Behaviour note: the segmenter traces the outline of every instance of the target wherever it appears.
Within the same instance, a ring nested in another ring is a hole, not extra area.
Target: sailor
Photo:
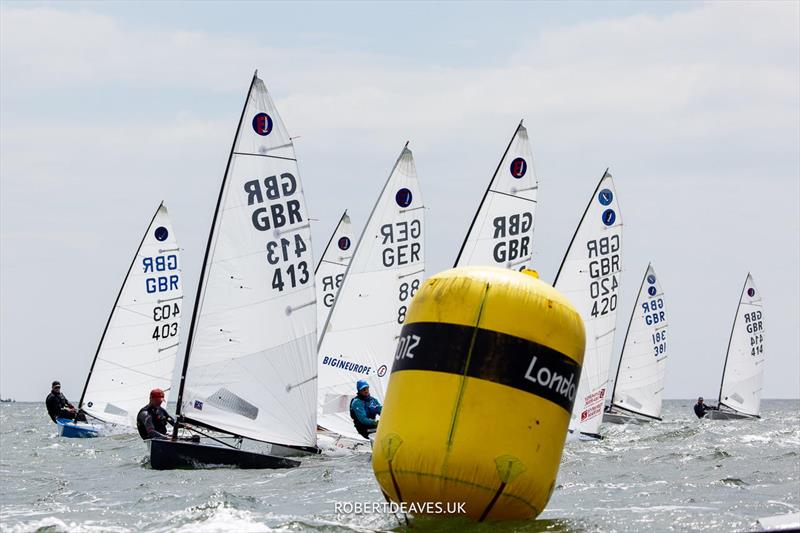
[[[52,382],[51,390],[46,399],[46,405],[48,413],[53,422],[56,422],[56,418],[61,418],[79,421],[86,422],[86,418],[84,413],[76,409],[67,399],[61,391],[61,383],[57,380]]]
[[[378,422],[375,418],[382,412],[382,405],[374,398],[370,396],[369,385],[367,381],[363,380],[359,380],[356,385],[357,391],[357,395],[350,401],[350,415],[359,434],[366,438],[377,430]]]
[[[156,388],[150,391],[149,403],[140,410],[137,416],[137,428],[142,439],[171,439],[167,434],[167,423],[174,426],[176,421],[161,406],[164,400],[165,395],[163,390]]]
[[[694,412],[698,418],[703,418],[708,410],[715,410],[718,408],[704,404],[704,399],[701,397],[699,397],[696,404],[694,406]]]

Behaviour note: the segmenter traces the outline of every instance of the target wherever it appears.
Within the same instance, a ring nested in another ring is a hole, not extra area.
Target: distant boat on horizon
[[[0,398],[0,402],[5,403],[16,403],[16,401],[14,399],[10,398]]]

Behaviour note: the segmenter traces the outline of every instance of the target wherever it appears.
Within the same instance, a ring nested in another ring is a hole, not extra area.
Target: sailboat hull
[[[77,423],[72,420],[67,419],[57,418],[56,421],[59,431],[59,435],[66,438],[94,438],[100,436],[99,431],[96,427],[87,424]]]
[[[280,469],[296,467],[300,465],[299,461],[276,456],[245,451],[233,448],[207,445],[183,441],[159,440],[149,440],[148,444],[150,449],[150,466],[156,470],[189,469],[206,468],[216,466],[225,466],[246,469]]]
[[[729,420],[750,419],[754,419],[758,418],[758,417],[730,411],[712,410],[707,412],[705,418],[712,420]]]
[[[603,414],[603,423],[624,424],[642,424],[649,423],[651,420],[638,417],[617,412],[608,412]]]

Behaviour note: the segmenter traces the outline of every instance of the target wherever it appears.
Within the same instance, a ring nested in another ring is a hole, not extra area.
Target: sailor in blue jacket
[[[353,420],[356,431],[365,438],[368,438],[368,434],[372,433],[377,429],[378,421],[374,419],[382,412],[382,405],[374,398],[370,396],[368,382],[360,379],[357,383],[357,395],[350,401],[350,415]]]

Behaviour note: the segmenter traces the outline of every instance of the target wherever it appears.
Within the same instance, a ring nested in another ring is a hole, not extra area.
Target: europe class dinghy
[[[610,410],[603,415],[603,422],[616,423],[641,423],[661,419],[663,386],[666,367],[668,318],[666,307],[666,300],[659,280],[652,265],[648,265],[632,312],[621,353],[611,397]]]
[[[616,312],[621,271],[622,231],[622,220],[616,192],[611,174],[606,170],[596,188],[575,232],[560,266],[553,285],[570,300],[583,319],[586,333],[585,356],[576,393],[569,431],[568,440],[600,440],[599,428],[602,421],[616,325]]]
[[[763,371],[765,359],[764,346],[765,332],[762,297],[755,285],[751,274],[748,273],[741,294],[733,324],[726,356],[718,401],[719,410],[711,410],[706,413],[706,417],[713,420],[722,420],[760,418],[760,409]]]
[[[534,168],[532,152],[527,130],[520,121],[491,179],[473,219],[453,267],[466,266],[492,266],[522,270],[532,266],[534,223],[537,202],[538,180]]]
[[[147,402],[149,390],[159,387],[168,395],[179,344],[180,322],[183,306],[183,297],[180,252],[166,207],[162,203],[155,212],[138,247],[113,306],[91,365],[78,405],[91,420],[104,423],[100,426],[61,419],[57,420],[61,435],[67,437],[96,437],[102,428],[112,424],[116,433],[135,432],[137,411]]]
[[[310,231],[305,200],[291,139],[264,84],[256,74],[252,80],[238,126],[214,213],[187,340],[176,407],[177,421],[172,440],[149,440],[151,466],[155,469],[187,468],[226,465],[247,468],[289,468],[301,464],[288,455],[316,453],[316,321],[315,290]],[[178,425],[207,436],[203,444],[177,440]],[[197,428],[215,431],[213,440]],[[245,444],[259,448],[257,452],[243,448]]]
[[[424,205],[412,153],[405,145],[392,170],[359,238],[319,343],[319,426],[337,436],[367,443],[356,431],[349,413],[350,400],[356,395],[356,381],[363,379],[369,383],[371,395],[383,402],[391,367],[397,347],[399,333],[409,304],[424,278]]]
[[[350,218],[345,210],[335,228],[325,248],[322,256],[315,270],[317,311],[317,336],[321,336],[329,314],[333,307],[336,296],[352,256],[353,246],[353,234]]]

